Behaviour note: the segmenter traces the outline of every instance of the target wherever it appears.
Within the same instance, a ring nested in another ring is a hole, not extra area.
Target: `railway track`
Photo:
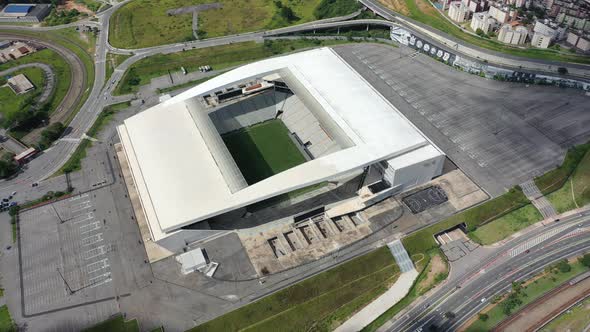
[[[69,64],[71,70],[70,77],[70,84],[66,93],[63,99],[57,107],[50,115],[50,123],[65,121],[76,108],[80,101],[84,92],[87,88],[87,72],[83,62],[78,56],[70,50],[58,44],[49,42],[43,39],[26,34],[20,34],[12,32],[9,33],[0,31],[0,40],[3,39],[28,41],[55,51],[59,55]],[[28,144],[32,144],[36,142],[40,136],[41,132],[43,128],[39,128],[34,130],[23,138],[23,141]]]

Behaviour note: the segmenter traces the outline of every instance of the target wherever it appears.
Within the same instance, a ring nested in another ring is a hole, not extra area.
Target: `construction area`
[[[281,271],[320,258],[368,235],[372,232],[368,222],[368,216],[362,212],[332,218],[328,218],[322,210],[306,214],[300,221],[294,222],[290,218],[281,222],[276,222],[271,225],[265,225],[239,232],[240,239],[255,269],[260,276]]]

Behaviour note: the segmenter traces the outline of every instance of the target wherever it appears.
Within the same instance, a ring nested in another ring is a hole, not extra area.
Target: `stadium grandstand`
[[[313,190],[323,183],[329,183],[332,191],[354,179],[361,179],[354,191],[357,209],[422,184],[441,174],[445,156],[438,148],[329,47],[264,60],[243,66],[218,76],[126,120],[118,128],[124,158],[120,161],[131,175],[128,186],[140,203],[135,214],[142,215],[149,233],[149,239],[172,251],[177,251],[190,242],[195,225],[209,222],[221,215],[243,210],[247,213],[249,207],[281,196],[294,198],[294,193],[305,191],[313,198]],[[349,208],[333,208],[322,206],[332,216],[351,212]]]

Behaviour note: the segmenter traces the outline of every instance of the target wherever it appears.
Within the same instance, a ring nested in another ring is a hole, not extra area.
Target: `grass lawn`
[[[539,331],[546,332],[569,331],[583,331],[585,327],[590,324],[590,298],[588,298],[581,302],[567,311],[563,313],[546,325]]]
[[[195,80],[180,84],[169,87],[168,88],[158,89],[158,93],[165,93],[170,92],[184,88],[195,86],[199,84],[209,80],[217,76],[218,75],[216,75],[204,78]]]
[[[85,332],[101,332],[105,331],[114,332],[139,332],[139,325],[136,319],[125,321],[122,315],[118,315],[118,316],[98,324],[90,328],[83,330]]]
[[[209,65],[215,70],[222,69],[270,57],[274,55],[288,52],[300,49],[321,46],[326,46],[347,43],[343,40],[276,40],[263,43],[248,42],[190,50],[175,53],[154,55],[138,61],[129,68],[113,93],[118,94],[137,92],[140,85],[148,84],[152,78],[165,75],[170,71],[180,71],[181,65],[189,72],[198,70],[198,66]]]
[[[587,152],[585,156],[581,159],[573,173],[566,181],[564,185],[559,189],[547,195],[547,197],[557,210],[560,213],[583,206],[590,203],[590,152]]]
[[[546,195],[562,187],[577,167],[588,151],[590,151],[590,143],[586,143],[570,148],[567,153],[561,166],[558,166],[555,170],[550,171],[539,177],[535,178],[535,183],[544,195]]]
[[[71,112],[70,116],[64,124],[68,124],[85,102],[91,92],[94,81],[94,63],[93,56],[86,50],[90,47],[94,47],[95,38],[90,38],[87,43],[81,42],[79,37],[72,37],[70,32],[49,31],[39,32],[15,30],[6,30],[6,32],[13,34],[19,34],[25,36],[33,36],[48,41],[56,43],[67,48],[78,56],[82,62],[87,72],[86,83],[86,88],[74,112]],[[53,51],[46,49],[16,60],[0,65],[0,70],[2,70],[2,66],[11,66],[21,60],[27,62],[42,62],[51,65],[60,65],[59,70],[63,73],[56,73],[56,77],[58,88],[51,105],[53,110],[62,100],[69,86],[71,69],[68,64]],[[48,56],[47,51],[53,53],[53,56]],[[36,59],[36,61],[32,61],[28,59]],[[61,86],[65,86],[65,90],[61,87]]]
[[[543,275],[534,281],[524,286],[522,293],[518,298],[523,302],[512,310],[513,313],[558,286],[579,274],[589,269],[577,261],[574,263],[570,263],[571,267],[571,271],[567,272],[543,272]],[[489,317],[485,322],[478,319],[466,330],[470,332],[489,331],[496,325],[509,316],[504,314],[500,301],[500,303],[487,312]]]
[[[450,217],[438,223],[421,230],[406,237],[402,241],[407,251],[411,254],[425,253],[438,246],[434,238],[435,234],[455,226],[461,223],[466,223],[468,230],[475,231],[477,227],[493,220],[530,203],[529,201],[519,188],[514,188],[503,195]]]
[[[236,310],[191,329],[192,332],[203,331],[276,331],[279,326],[281,331],[307,331],[313,328],[320,330],[327,330],[332,329],[353,313],[370,302],[374,298],[385,291],[396,279],[399,274],[398,269],[392,256],[387,247],[382,247],[376,250],[277,292]]]
[[[110,42],[114,47],[129,48],[139,48],[193,40],[192,23],[192,13],[173,16],[167,15],[166,10],[211,2],[204,0],[138,0],[126,4],[115,12],[111,20],[109,36]],[[321,4],[330,3],[328,0],[281,0],[282,7],[289,7],[293,12],[295,16],[290,22],[279,14],[279,8],[274,4],[274,0],[219,0],[223,8],[203,11],[198,14],[198,28],[202,37],[215,37],[232,34],[275,28],[312,21],[316,19],[316,9]],[[341,10],[322,10],[320,15],[341,15],[356,11],[358,5],[350,0],[337,0],[335,4],[328,5],[337,7]],[[347,9],[344,14],[342,8]]]
[[[529,48],[531,49],[524,49],[508,46],[497,41],[478,37],[468,34],[464,32],[446,19],[426,0],[379,0],[391,9],[419,22],[423,23],[469,43],[487,49],[513,55],[540,59],[571,62],[586,63],[590,63],[590,58],[586,56],[577,56],[572,54],[562,53],[555,50]]]
[[[228,149],[242,172],[246,181],[250,185],[265,179],[271,176],[296,166],[305,162],[305,158],[298,149],[289,136],[289,132],[285,125],[279,120],[271,120],[249,127],[240,129],[223,135],[222,137]]]
[[[445,272],[441,277],[430,278],[429,273],[433,268],[432,260],[437,256],[444,260],[441,251],[437,249],[434,249],[425,254],[412,255],[411,258],[419,274],[412,287],[406,296],[392,307],[360,331],[365,332],[371,332],[375,331],[379,328],[386,322],[391,319],[402,310],[411,303],[441,282],[447,277]]]
[[[87,131],[86,135],[90,137],[96,138],[96,137],[104,126],[109,123],[115,114],[119,111],[125,109],[130,106],[128,102],[121,103],[108,106],[100,113],[91,128]],[[92,140],[84,139],[78,146],[70,158],[54,175],[59,175],[64,173],[68,173],[80,170],[82,165],[82,161],[86,156],[86,151],[92,144]]]
[[[475,241],[483,245],[488,245],[500,241],[517,232],[543,219],[542,216],[538,210],[531,204],[525,206],[513,211],[478,228],[474,231],[469,233],[469,237]]]
[[[13,321],[6,305],[4,305],[0,307],[0,331],[5,332],[9,332],[16,331],[16,327]]]
[[[11,76],[16,76],[23,73],[31,82],[35,87],[35,89],[24,94],[16,95],[9,86],[0,87],[0,108],[2,119],[14,119],[19,112],[27,111],[36,104],[35,101],[37,98],[43,91],[45,87],[45,75],[43,70],[39,68],[26,68],[12,73]],[[0,80],[0,85],[6,84],[3,76]]]
[[[45,49],[32,54],[13,61],[8,62],[0,65],[0,71],[22,64],[38,62],[46,64],[50,66],[55,74],[56,82],[55,90],[52,97],[48,100],[52,106],[50,108],[53,112],[63,99],[68,90],[70,81],[71,69],[67,63],[55,52],[49,49]],[[4,109],[4,103],[2,103]]]

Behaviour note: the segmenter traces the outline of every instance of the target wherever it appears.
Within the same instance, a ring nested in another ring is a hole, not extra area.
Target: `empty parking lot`
[[[48,205],[26,211],[20,214],[21,264],[22,268],[23,300],[25,314],[30,315],[114,297],[115,295],[112,283],[112,254],[116,249],[116,245],[105,240],[105,221],[97,218],[90,194],[82,194]]]
[[[467,74],[422,55],[411,56],[413,51],[407,48],[394,48],[382,45],[364,45],[337,46],[336,51],[389,101],[432,140],[459,166],[492,195],[500,194],[510,187],[523,182],[560,164],[567,146],[584,141],[590,137],[590,112],[584,111],[589,99],[581,91],[551,87],[529,86],[523,84],[498,82]]]

